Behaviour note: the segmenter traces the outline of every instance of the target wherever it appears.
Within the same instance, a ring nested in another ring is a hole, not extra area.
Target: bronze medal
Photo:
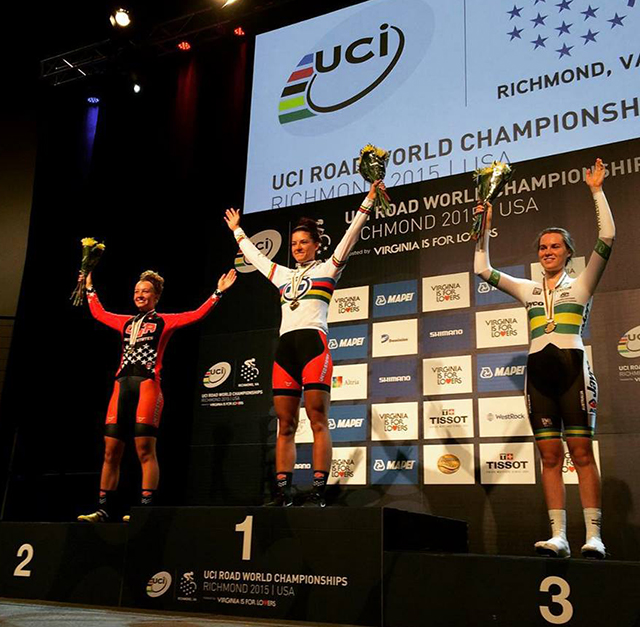
[[[289,306],[292,311],[298,308],[299,304],[299,300],[295,300],[291,302]]]
[[[544,330],[546,334],[552,333],[556,329],[556,325],[555,321],[551,320],[546,325]]]

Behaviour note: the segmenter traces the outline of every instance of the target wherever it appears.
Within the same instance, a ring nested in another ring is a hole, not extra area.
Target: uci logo
[[[382,2],[363,10],[351,11],[351,16],[330,30],[302,56],[294,58],[295,66],[287,78],[278,103],[278,118],[281,125],[294,134],[307,134],[322,133],[349,123],[392,95],[396,90],[414,71],[421,61],[431,41],[434,29],[433,11],[421,0],[404,0],[402,12]],[[333,118],[329,124],[319,121]]]
[[[171,575],[167,571],[162,571],[151,577],[147,584],[146,592],[149,597],[156,598],[162,595],[170,588],[172,581]]]
[[[312,286],[312,282],[310,278],[304,277],[300,283],[297,288],[297,293],[295,297],[299,298],[303,296],[310,290]],[[290,283],[285,286],[283,293],[283,299],[286,301],[291,301],[294,297],[292,289],[292,284]]]
[[[222,384],[229,376],[231,372],[231,365],[227,362],[219,362],[211,367],[205,374],[203,380],[203,385],[208,388],[215,388]]]
[[[274,230],[266,230],[258,233],[250,238],[251,242],[255,245],[258,250],[270,260],[272,260],[280,249],[282,242],[282,238],[279,232]],[[234,262],[235,268],[238,272],[247,273],[252,272],[257,269],[246,260],[241,250],[239,250]]]

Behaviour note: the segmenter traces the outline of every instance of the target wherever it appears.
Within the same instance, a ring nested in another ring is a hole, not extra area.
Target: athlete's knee
[[[138,458],[141,464],[144,464],[154,460],[156,456],[155,450],[151,443],[145,442],[136,442],[136,450]]]
[[[105,445],[104,462],[107,465],[119,465],[122,459],[123,451],[123,447],[118,445]]]
[[[328,431],[328,418],[326,414],[323,410],[316,410],[307,408],[307,414],[309,418],[311,428],[314,433],[319,433]]]
[[[297,416],[288,415],[286,416],[278,416],[279,427],[278,432],[279,437],[290,438],[294,438],[298,425]]]
[[[546,450],[544,451],[540,451],[542,463],[545,470],[556,470],[562,468],[563,460],[563,455],[562,451],[550,450]]]
[[[575,466],[578,470],[588,467],[595,464],[595,459],[593,455],[593,452],[590,446],[573,446],[570,451],[571,458]]]

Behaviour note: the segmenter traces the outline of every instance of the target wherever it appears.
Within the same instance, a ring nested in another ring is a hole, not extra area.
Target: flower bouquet
[[[376,147],[371,144],[368,144],[361,149],[358,164],[358,171],[367,182],[371,183],[384,178],[388,161],[390,157],[390,153],[383,149]],[[388,195],[385,190],[377,188],[376,195],[375,206],[380,206],[388,216],[390,205],[390,200]]]
[[[500,193],[511,178],[513,174],[513,170],[508,164],[498,161],[494,161],[491,166],[475,170],[473,177],[480,201],[485,204],[494,200]],[[486,223],[486,211],[481,211],[475,215],[471,232],[472,239],[476,240],[481,239],[484,235]]]
[[[86,276],[95,269],[105,249],[104,243],[100,243],[93,238],[90,237],[81,239],[82,249],[82,258],[80,272],[77,284],[71,296],[73,306],[80,306],[83,304],[86,291]]]

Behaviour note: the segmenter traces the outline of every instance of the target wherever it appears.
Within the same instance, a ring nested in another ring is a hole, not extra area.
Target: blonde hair
[[[156,272],[152,270],[145,270],[140,276],[139,281],[146,281],[151,283],[157,296],[159,298],[162,293],[164,286],[164,279],[161,275]]]

